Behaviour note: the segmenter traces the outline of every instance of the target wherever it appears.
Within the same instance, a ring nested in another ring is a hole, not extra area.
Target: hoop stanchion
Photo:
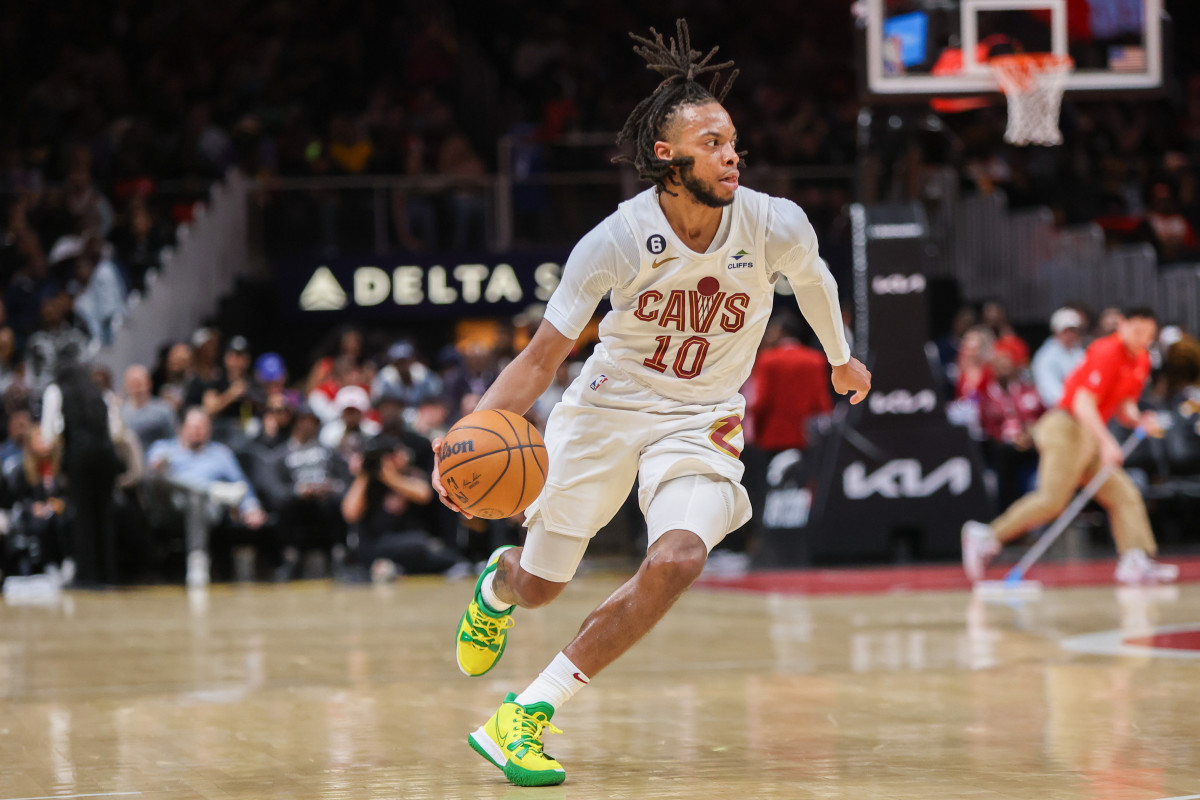
[[[1058,121],[1067,78],[1075,65],[1071,57],[1051,54],[1016,54],[993,58],[988,63],[1008,101],[1008,123],[1005,135],[1006,142],[1017,145],[1057,145],[1063,143]]]

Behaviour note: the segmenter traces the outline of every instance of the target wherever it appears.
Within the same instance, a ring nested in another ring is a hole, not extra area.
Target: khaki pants
[[[1057,517],[1070,502],[1076,490],[1091,480],[1100,469],[1097,442],[1067,411],[1056,409],[1044,414],[1032,431],[1039,457],[1036,489],[1016,502],[991,524],[998,540],[1007,542],[1019,537],[1033,528]],[[1096,493],[1095,499],[1107,512],[1118,552],[1140,549],[1153,556],[1156,552],[1156,545],[1141,495],[1126,472],[1118,467]]]

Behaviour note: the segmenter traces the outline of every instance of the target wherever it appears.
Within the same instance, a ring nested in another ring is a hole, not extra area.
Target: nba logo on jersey
[[[590,389],[594,391],[596,390],[604,383],[608,380],[607,376],[604,374],[600,374],[590,385]]]

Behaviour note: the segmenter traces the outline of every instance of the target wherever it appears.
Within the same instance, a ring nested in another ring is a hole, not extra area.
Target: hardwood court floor
[[[1048,590],[1041,601],[1017,608],[980,605],[964,591],[819,596],[698,588],[686,595],[656,631],[561,710],[547,748],[568,768],[567,784],[546,789],[518,789],[467,747],[464,736],[491,713],[507,690],[520,690],[571,636],[586,613],[624,578],[607,572],[582,577],[550,608],[520,614],[504,661],[487,677],[467,680],[456,669],[451,642],[470,584],[412,578],[387,587],[347,587],[318,582],[284,586],[220,586],[197,596],[170,588],[71,594],[56,608],[0,606],[0,799],[91,796],[178,800],[261,800],[265,798],[538,798],[911,798],[1151,800],[1200,794],[1200,603],[1200,583],[1149,591],[1097,586]]]

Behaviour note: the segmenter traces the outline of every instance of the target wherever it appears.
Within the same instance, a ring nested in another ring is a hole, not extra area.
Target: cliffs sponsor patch
[[[727,266],[727,270],[753,269],[754,262],[746,258],[752,254],[742,249],[730,256],[731,261]]]

